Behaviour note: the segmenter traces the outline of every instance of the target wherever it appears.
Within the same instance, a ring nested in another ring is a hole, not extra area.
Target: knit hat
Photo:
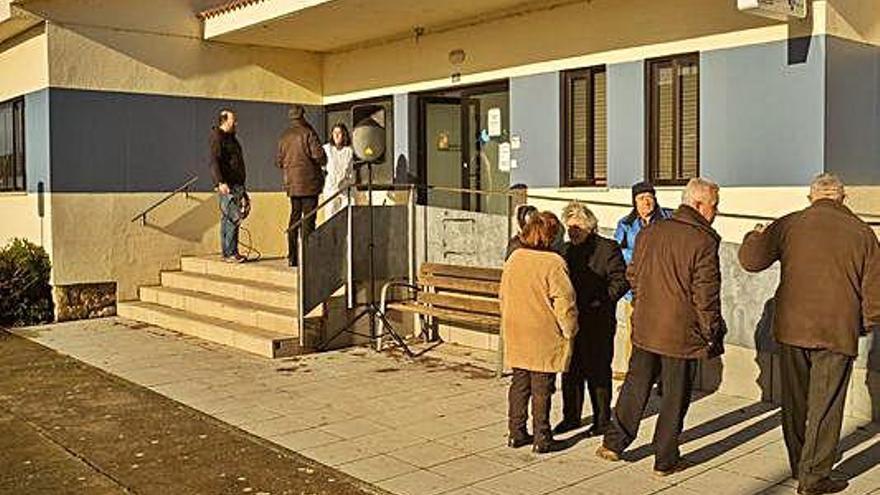
[[[635,183],[632,187],[632,202],[635,207],[635,200],[638,195],[644,193],[650,193],[656,197],[656,192],[653,186],[648,182],[644,182]]]

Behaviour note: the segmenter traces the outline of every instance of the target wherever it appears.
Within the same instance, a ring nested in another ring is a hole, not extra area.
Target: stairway
[[[297,275],[295,270],[288,267],[285,259],[273,259],[237,264],[226,263],[218,256],[181,257],[181,270],[161,272],[161,285],[140,287],[139,301],[118,303],[117,311],[119,316],[165,328],[202,339],[226,345],[271,358],[284,357],[303,353],[299,346],[299,325],[297,315]],[[309,318],[314,325],[319,318]]]

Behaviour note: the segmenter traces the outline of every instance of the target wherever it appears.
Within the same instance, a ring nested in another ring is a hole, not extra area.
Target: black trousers
[[[634,441],[653,386],[659,376],[663,383],[663,393],[660,405],[660,410],[653,438],[655,454],[654,468],[658,470],[668,470],[673,468],[680,459],[679,438],[690,401],[697,361],[693,359],[684,359],[664,356],[634,347],[631,355],[628,372],[614,410],[612,424],[604,436],[603,446],[617,453],[621,453]]]
[[[809,488],[830,475],[835,459],[842,426],[846,394],[850,381],[853,364],[853,357],[822,349],[809,349],[780,344],[782,391],[782,426],[793,476],[799,480],[801,486]]]
[[[537,443],[549,441],[551,437],[550,417],[551,399],[555,389],[555,382],[556,374],[531,371],[518,368],[513,368],[513,376],[508,395],[509,411],[508,409],[509,432],[511,436],[521,436],[526,434],[527,426],[529,401],[531,398],[534,441]]]
[[[288,227],[289,228],[306,215],[316,209],[318,202],[318,196],[294,196],[289,198],[291,206],[291,212]],[[288,232],[288,259],[291,264],[297,264],[298,260],[298,228]],[[303,239],[306,239],[309,234],[315,229],[316,220],[316,216],[312,215],[308,220],[303,223]]]
[[[587,389],[589,393],[593,414],[593,425],[599,429],[607,428],[611,420],[612,371],[609,363],[607,373],[592,374],[586,373],[581,370],[576,370],[562,374],[563,420],[572,423],[580,423],[583,409],[585,390],[585,380]]]

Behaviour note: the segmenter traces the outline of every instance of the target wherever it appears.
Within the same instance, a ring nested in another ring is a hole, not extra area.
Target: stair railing
[[[179,193],[183,192],[188,199],[189,193],[199,177],[196,174],[174,190],[145,209],[136,215],[131,220],[131,224],[141,218],[142,225],[146,225],[147,221],[147,215],[152,211]]]

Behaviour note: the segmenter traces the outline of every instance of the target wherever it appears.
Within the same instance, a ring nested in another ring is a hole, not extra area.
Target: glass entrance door
[[[432,186],[481,191],[506,191],[510,184],[509,103],[507,82],[490,85],[443,91],[438,94],[421,96],[419,108],[419,172],[421,183]],[[505,196],[468,192],[447,192],[433,191],[420,197],[421,202],[435,206],[498,214],[505,214],[507,204]]]

